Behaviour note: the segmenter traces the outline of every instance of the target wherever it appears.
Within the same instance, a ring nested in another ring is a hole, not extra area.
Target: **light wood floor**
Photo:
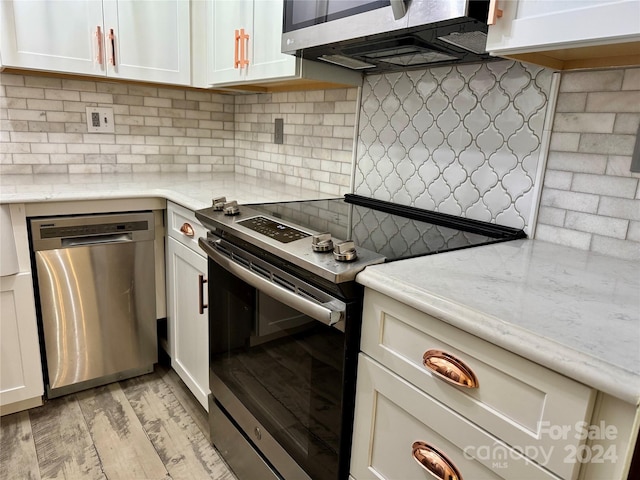
[[[0,418],[0,480],[40,479],[177,480],[197,480],[201,479],[236,480],[210,442],[206,412],[190,393],[174,371],[158,365],[153,373],[51,400],[40,407]]]

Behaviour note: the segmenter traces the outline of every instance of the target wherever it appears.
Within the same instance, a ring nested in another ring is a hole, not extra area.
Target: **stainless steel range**
[[[198,242],[209,257],[210,385],[212,393],[209,400],[212,441],[240,479],[271,478],[328,480],[348,478],[355,392],[355,380],[361,325],[362,287],[355,282],[356,275],[369,265],[521,238],[526,235],[520,230],[352,195],[342,198],[239,206],[223,197],[214,199],[213,206],[196,212],[196,217],[211,231]]]

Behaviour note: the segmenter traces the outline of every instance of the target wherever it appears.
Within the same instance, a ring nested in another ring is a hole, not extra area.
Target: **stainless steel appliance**
[[[363,289],[354,279],[367,265],[524,237],[523,231],[347,194],[346,198],[239,206],[222,198],[216,199],[213,206],[196,212],[196,217],[211,231],[198,242],[209,257],[210,383],[212,394],[209,399],[212,441],[240,479],[267,478],[332,480],[348,478],[355,393],[355,381],[360,334]]]
[[[497,14],[496,0],[298,0],[284,0],[282,52],[314,60],[320,60],[369,73],[376,73],[439,65],[485,61],[496,59],[485,52],[489,17]]]
[[[155,303],[154,228],[154,212],[138,212],[124,214],[42,218],[30,219],[30,229],[36,272],[40,320],[44,342],[47,386],[47,396],[50,398],[152,371],[153,365],[157,360],[157,343]]]

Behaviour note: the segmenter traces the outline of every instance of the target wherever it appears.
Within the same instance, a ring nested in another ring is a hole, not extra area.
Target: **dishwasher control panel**
[[[112,223],[106,223],[90,225],[81,225],[59,226],[55,224],[46,224],[40,225],[40,238],[54,238],[77,237],[91,235],[99,235],[147,230],[149,226],[147,221],[132,221],[134,222]]]

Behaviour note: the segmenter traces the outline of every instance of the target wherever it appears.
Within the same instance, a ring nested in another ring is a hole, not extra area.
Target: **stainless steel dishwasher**
[[[157,337],[155,307],[154,212],[131,213],[30,219],[30,226],[39,300],[39,311],[44,341],[48,398],[54,397],[152,371],[153,365],[157,360]]]

